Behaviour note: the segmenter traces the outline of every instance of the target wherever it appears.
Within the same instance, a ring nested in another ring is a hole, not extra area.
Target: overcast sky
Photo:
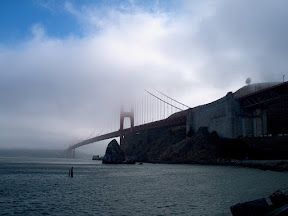
[[[112,102],[123,100],[122,96],[128,92],[152,88],[158,89],[191,107],[207,103],[224,96],[230,91],[235,91],[244,85],[247,77],[251,77],[253,83],[259,82],[282,81],[283,74],[287,75],[288,57],[288,0],[241,0],[237,1],[225,0],[186,0],[140,1],[136,0],[60,1],[19,1],[1,0],[0,6],[0,148],[64,148],[87,137],[96,127],[96,132],[111,110]],[[108,142],[93,144],[83,150],[102,154]]]

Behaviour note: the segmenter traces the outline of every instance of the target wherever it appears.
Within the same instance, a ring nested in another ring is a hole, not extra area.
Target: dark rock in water
[[[232,213],[233,216],[247,216],[245,215],[261,216],[266,215],[271,210],[265,198],[261,198],[263,199],[259,199],[243,203],[239,203],[235,205],[230,207],[230,209]]]
[[[114,138],[108,145],[104,156],[102,162],[104,164],[120,164],[124,162],[125,160],[125,156],[118,143]]]
[[[288,204],[288,191],[287,189],[285,190],[279,190],[275,192],[270,196],[269,197],[274,206],[277,208],[281,207]]]
[[[265,216],[277,216],[275,215],[280,216],[287,216],[288,214],[288,205],[286,205],[280,208],[278,208],[272,211],[268,214]]]

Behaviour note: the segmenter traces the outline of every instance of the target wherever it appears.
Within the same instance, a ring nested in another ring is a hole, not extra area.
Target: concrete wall
[[[195,133],[200,127],[208,127],[209,132],[215,131],[220,135],[218,136],[229,138],[233,138],[241,133],[241,129],[235,127],[235,123],[239,122],[239,115],[235,114],[240,110],[240,106],[234,98],[231,92],[224,97],[214,102],[201,106],[194,108],[188,110],[187,123],[187,131],[192,129]]]
[[[186,130],[196,132],[201,127],[207,127],[210,132],[216,131],[220,137],[227,138],[250,137],[260,137],[268,135],[287,134],[288,132],[288,103],[286,98],[288,98],[287,91],[287,83],[279,84],[274,89],[275,83],[260,83],[252,85],[248,85],[243,87],[234,93],[229,92],[226,96],[218,100],[208,104],[190,109],[187,112],[187,125]],[[273,96],[274,94],[278,95],[277,97]],[[284,97],[280,100],[278,97]],[[249,104],[252,106],[245,106]],[[273,92],[271,89],[273,86]]]
[[[262,136],[267,134],[267,114],[265,109],[256,109],[254,110],[247,111],[241,116],[242,118],[242,136],[244,137],[248,136],[249,137],[257,137]]]
[[[220,137],[225,138],[237,138],[241,136],[245,137],[246,136],[252,137],[253,136],[259,136],[263,135],[267,133],[267,119],[265,110],[257,109],[243,112],[241,109],[240,103],[238,99],[234,97],[233,93],[229,92],[226,96],[212,103],[197,107],[189,109],[187,115],[187,126],[186,128],[187,132],[191,130],[195,132],[201,127],[208,127],[209,132],[216,131]]]

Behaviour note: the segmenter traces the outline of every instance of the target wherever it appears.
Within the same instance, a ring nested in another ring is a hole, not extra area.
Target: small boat
[[[99,155],[93,155],[92,160],[100,160],[100,159]]]

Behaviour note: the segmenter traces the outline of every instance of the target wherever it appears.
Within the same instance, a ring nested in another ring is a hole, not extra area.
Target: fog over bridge
[[[75,149],[81,146],[93,143],[99,141],[116,137],[120,137],[120,145],[125,141],[125,135],[132,133],[141,133],[155,128],[166,127],[181,126],[185,125],[187,133],[194,133],[201,127],[207,127],[210,132],[216,131],[219,136],[224,138],[237,139],[243,137],[258,137],[275,136],[279,135],[283,136],[288,134],[288,82],[281,83],[261,83],[246,85],[234,93],[230,92],[224,97],[208,104],[192,108],[160,92],[157,95],[145,90],[145,97],[141,98],[140,103],[134,105],[130,111],[121,110],[119,129],[108,133],[102,134],[75,144],[69,147],[66,151],[66,157],[75,157]],[[124,118],[130,118],[130,127],[125,129]]]

